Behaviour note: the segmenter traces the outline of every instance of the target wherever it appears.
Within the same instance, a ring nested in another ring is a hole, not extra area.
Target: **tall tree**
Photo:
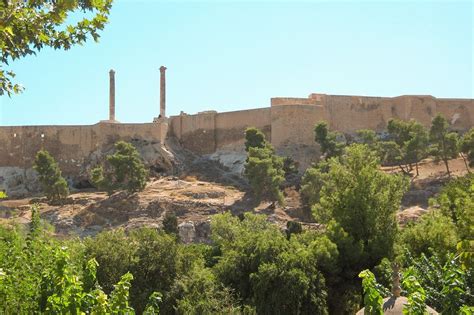
[[[405,142],[405,150],[404,154],[408,163],[415,163],[417,177],[419,175],[419,171],[418,164],[420,160],[426,157],[428,149],[429,139],[427,131],[424,126],[419,123],[415,121],[411,121],[410,124],[409,140]]]
[[[346,152],[338,159],[329,159],[329,172],[323,177],[324,181],[319,192],[319,202],[313,206],[313,214],[317,221],[327,224],[327,232],[330,240],[336,244],[339,252],[339,257],[332,276],[327,276],[332,288],[339,288],[329,293],[330,303],[335,313],[348,313],[348,306],[341,305],[350,301],[349,296],[360,293],[360,285],[356,277],[360,270],[370,269],[377,265],[385,257],[390,257],[393,253],[393,246],[397,231],[396,213],[400,207],[401,199],[408,186],[408,181],[401,175],[387,174],[380,170],[379,160],[376,153],[365,145],[359,144],[354,144],[346,148]]]
[[[0,47],[1,51],[0,64],[0,95],[22,92],[22,86],[13,82],[16,73],[3,69],[12,61],[30,55],[34,55],[45,47],[68,50],[74,45],[85,43],[90,35],[97,42],[99,38],[98,31],[103,29],[107,22],[112,0],[2,0],[0,4]],[[75,19],[81,14],[85,15],[76,24],[69,24],[68,18],[73,14]]]
[[[42,189],[49,201],[55,202],[59,201],[67,197],[69,193],[68,186],[66,180],[62,177],[60,168],[57,163],[47,150],[40,150],[36,155],[33,167],[39,174],[39,180],[42,186]]]
[[[246,150],[248,153],[244,173],[248,180],[257,199],[265,198],[274,202],[277,201],[281,206],[284,201],[280,186],[283,182],[285,178],[284,165],[284,159],[275,154],[274,149],[266,140],[262,132],[255,128],[248,128],[246,131],[246,141],[245,139]]]
[[[453,158],[457,156],[459,152],[459,138],[456,132],[449,132],[449,124],[445,117],[439,114],[433,118],[429,136],[432,145],[431,152],[436,159],[444,162],[449,178],[451,175],[448,161]]]
[[[279,186],[283,183],[285,174],[283,168],[283,159],[275,154],[273,147],[268,143],[265,148],[250,147],[245,165],[245,175],[249,181],[253,191],[258,200],[265,199],[271,200],[273,202],[277,201],[282,206],[284,202],[283,194]]]

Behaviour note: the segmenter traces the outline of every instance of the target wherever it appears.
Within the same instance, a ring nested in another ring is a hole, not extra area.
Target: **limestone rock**
[[[37,177],[37,173],[31,168],[25,169],[27,170],[17,167],[0,167],[0,190],[4,190],[8,196],[13,197],[23,197],[27,195],[32,193],[36,193],[40,191],[40,185]]]
[[[210,241],[211,230],[210,225],[210,219],[205,221],[195,222],[191,221],[187,221],[180,224],[178,226],[179,235],[182,242],[186,244],[193,243],[209,243]]]

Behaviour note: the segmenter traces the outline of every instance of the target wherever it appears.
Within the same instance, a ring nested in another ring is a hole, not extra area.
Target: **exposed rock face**
[[[243,151],[243,146],[241,146],[240,149],[232,150],[231,148],[226,150],[218,150],[214,153],[208,156],[210,159],[218,162],[229,170],[230,172],[240,176],[243,174],[245,162],[247,155],[244,149]]]
[[[37,177],[37,173],[31,168],[26,169],[18,167],[0,167],[0,190],[4,190],[11,197],[16,198],[34,194],[40,192],[41,188]],[[132,139],[131,143],[136,147],[146,167],[149,168],[152,175],[161,174],[172,174],[175,172],[177,163],[172,152],[171,152],[164,146],[158,142],[139,139]],[[90,173],[92,169],[103,162],[107,156],[114,153],[113,143],[99,148],[90,154],[79,167],[77,172],[73,173],[62,173],[72,188],[87,188],[91,186],[89,182]]]
[[[37,174],[34,170],[30,168],[26,170],[18,167],[0,167],[0,190],[4,191],[11,197],[21,197],[39,192],[40,188],[39,183],[37,178]]]
[[[186,244],[193,243],[209,243],[210,241],[211,230],[210,223],[210,219],[205,221],[195,222],[191,221],[187,221],[182,223],[178,225],[179,235],[182,242]]]

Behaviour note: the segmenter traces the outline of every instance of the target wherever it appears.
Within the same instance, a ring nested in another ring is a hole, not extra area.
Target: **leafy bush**
[[[372,314],[374,315],[379,314],[379,315],[383,314],[382,306],[383,302],[383,298],[381,294],[377,289],[377,285],[374,274],[368,270],[365,270],[359,273],[359,278],[362,278],[362,285],[364,293],[364,298],[365,314]]]
[[[317,268],[319,262],[329,261],[333,249],[332,244],[310,239],[303,242],[298,237],[287,240],[284,234],[275,226],[265,221],[264,217],[245,213],[243,222],[228,214],[214,216],[212,223],[213,239],[221,253],[221,257],[213,269],[221,282],[235,291],[245,305],[254,303],[257,313],[292,314],[327,314],[326,297],[326,289],[324,277]]]
[[[116,189],[125,189],[131,193],[143,190],[145,187],[148,174],[136,148],[132,144],[122,141],[120,141],[115,144],[115,154],[107,156],[107,163],[103,166],[99,166],[93,169],[91,173],[91,180],[94,185],[101,190],[105,190],[110,193]]]
[[[444,264],[437,254],[429,257],[423,254],[417,258],[413,257],[408,251],[405,255],[405,265],[409,267],[404,274],[404,278],[411,277],[408,281],[410,285],[403,281],[403,288],[407,290],[409,294],[413,291],[420,291],[421,296],[417,297],[418,301],[422,301],[424,296],[425,303],[436,309],[444,314],[457,314],[459,309],[464,305],[473,305],[474,301],[473,289],[474,281],[474,276],[472,270],[464,270],[459,259],[451,254]],[[419,290],[410,290],[414,285],[423,288],[422,292]]]
[[[178,314],[239,314],[238,304],[235,299],[230,290],[217,281],[216,277],[211,270],[203,266],[203,261],[199,259],[192,267],[188,274],[182,276],[176,279],[172,286],[169,294],[168,301],[174,301],[176,312]]]
[[[150,295],[154,292],[164,293],[169,290],[176,276],[176,272],[178,256],[178,245],[175,241],[175,237],[149,228],[141,228],[127,233],[121,229],[104,232],[93,238],[86,239],[85,250],[87,258],[95,257],[99,265],[97,271],[98,281],[103,284],[105,292],[110,292],[118,278],[125,272],[130,271],[134,277],[130,294],[133,308],[140,313],[145,309]]]
[[[180,235],[179,234],[178,224],[178,220],[174,212],[166,212],[166,213],[163,220],[163,230],[168,234],[172,234],[176,236]]]
[[[445,257],[447,253],[455,251],[457,242],[459,241],[457,234],[455,225],[450,218],[443,215],[437,212],[432,212],[422,216],[418,222],[411,223],[401,231],[398,243],[400,247],[408,249],[413,255],[418,256],[422,254],[429,255],[436,254]]]
[[[0,314],[31,314],[35,313],[58,314],[81,314],[85,313],[98,314],[133,314],[134,310],[129,305],[129,297],[130,283],[133,278],[131,274],[127,273],[121,277],[109,296],[103,292],[96,278],[97,263],[94,259],[86,260],[82,249],[82,245],[79,240],[65,241],[59,241],[54,239],[42,230],[41,224],[34,223],[26,235],[17,228],[13,229],[6,229],[0,226]]]
[[[69,195],[69,191],[67,183],[65,179],[61,175],[61,171],[57,163],[51,155],[46,150],[40,150],[36,155],[33,167],[38,173],[40,182],[42,186],[42,189],[49,201],[54,202],[60,201],[64,199]]]

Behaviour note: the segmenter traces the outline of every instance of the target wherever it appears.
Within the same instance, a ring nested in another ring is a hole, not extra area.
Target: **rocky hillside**
[[[0,218],[3,222],[25,224],[30,221],[30,207],[34,204],[38,204],[42,217],[51,223],[58,235],[75,235],[82,236],[93,235],[104,229],[122,227],[126,229],[143,226],[161,227],[164,216],[168,213],[174,213],[178,219],[180,234],[185,242],[204,242],[208,240],[210,230],[209,221],[214,214],[230,211],[236,215],[248,211],[266,214],[269,220],[284,228],[289,220],[299,221],[308,227],[318,227],[311,219],[310,210],[301,205],[299,193],[293,188],[285,189],[286,207],[272,207],[270,203],[256,203],[242,177],[233,170],[224,166],[214,157],[197,157],[181,155],[181,162],[187,166],[180,177],[169,175],[156,177],[149,181],[144,191],[130,195],[124,192],[117,192],[110,196],[105,193],[89,189],[76,190],[63,205],[50,205],[41,197],[30,197],[0,201]],[[412,179],[411,190],[405,195],[399,217],[402,224],[415,219],[427,211],[428,200],[436,194],[447,179],[445,174],[444,165],[425,160],[420,166],[420,175]],[[467,172],[462,159],[451,160],[450,165],[455,176],[463,175]],[[397,168],[385,168],[386,172],[396,172]]]

